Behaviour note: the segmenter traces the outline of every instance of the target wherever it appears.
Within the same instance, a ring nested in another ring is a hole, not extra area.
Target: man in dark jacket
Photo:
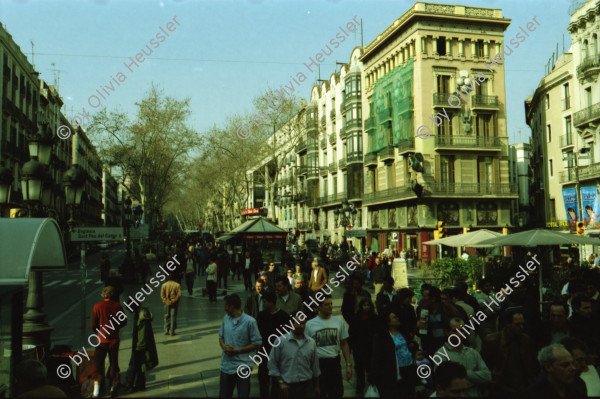
[[[381,290],[376,296],[376,306],[378,314],[382,314],[386,311],[391,311],[393,307],[393,309],[397,309],[399,305],[396,291],[394,289],[394,279],[390,276],[386,276],[383,280],[383,285]]]
[[[277,297],[274,292],[265,292],[262,297],[264,310],[259,312],[257,318],[258,328],[262,338],[264,351],[265,349],[267,354],[271,352],[272,347],[267,338],[273,334],[279,336],[276,329],[290,320],[289,315],[284,311],[280,309],[276,306]],[[265,360],[259,366],[258,376],[261,398],[277,397],[278,385],[275,380],[270,382],[268,366]],[[271,390],[271,395],[268,394]]]
[[[538,355],[538,360],[542,368],[542,372],[536,377],[533,383],[523,393],[521,397],[531,399],[540,399],[564,397],[569,399],[574,398],[588,398],[585,383],[577,375],[572,355],[560,344],[552,344],[541,349]]]
[[[342,315],[345,321],[350,325],[359,310],[358,307],[359,302],[363,299],[371,299],[371,294],[362,288],[363,282],[359,276],[355,275],[351,275],[350,279],[351,281],[351,285],[344,295],[341,310]]]
[[[573,314],[569,320],[571,336],[578,338],[585,342],[593,353],[597,353],[600,334],[598,327],[598,322],[592,316],[592,300],[584,293],[576,293],[571,300],[571,305],[573,310]]]
[[[263,281],[259,279],[255,284],[255,290],[247,296],[243,312],[256,319],[259,312],[263,310],[263,301],[264,285]]]
[[[535,352],[534,345],[529,336],[524,333],[525,320],[523,314],[517,311],[513,311],[504,316],[505,320],[505,326],[503,330],[489,335],[484,340],[481,355],[488,367],[492,373],[492,392],[496,396],[513,397],[529,385],[539,370],[535,360]]]
[[[132,353],[126,378],[126,384],[130,392],[144,390],[146,381],[145,372],[157,366],[158,364],[158,358],[154,336],[152,328],[152,315],[149,309],[138,307],[134,315],[134,320],[132,338]]]

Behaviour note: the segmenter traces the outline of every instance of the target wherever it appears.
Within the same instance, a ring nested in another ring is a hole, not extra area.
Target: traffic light
[[[438,221],[437,223],[437,227],[438,237],[440,238],[444,238],[446,235],[447,229],[446,231],[445,225],[446,227],[446,222],[442,221]]]
[[[463,234],[464,234],[468,233],[470,229],[467,227],[463,227]]]
[[[503,229],[502,227],[502,234],[504,235],[508,235],[508,228],[504,227]]]
[[[439,232],[436,230],[433,231],[434,236],[434,240],[436,240],[440,238],[439,236]]]
[[[581,222],[577,222],[576,227],[576,234],[579,235],[584,235],[585,230],[585,226],[584,222],[580,221]]]

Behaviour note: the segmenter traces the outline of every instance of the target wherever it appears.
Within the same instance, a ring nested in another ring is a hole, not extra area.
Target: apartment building
[[[573,156],[582,147],[578,135],[573,133],[573,115],[576,108],[576,97],[577,85],[575,64],[572,53],[565,53],[559,56],[550,73],[542,79],[535,92],[525,102],[527,123],[532,131],[532,165],[534,173],[532,192],[535,199],[536,207],[532,210],[537,227],[555,228],[568,230],[570,225],[574,228],[572,221],[568,222],[563,200],[563,188],[573,187],[575,173],[574,164],[575,160]]]
[[[549,73],[541,81],[534,94],[526,100],[526,120],[532,130],[535,192],[537,205],[535,218],[541,226],[563,230],[574,230],[577,221],[583,220],[586,225],[587,232],[597,232],[600,225],[597,221],[600,214],[597,189],[600,179],[600,156],[598,150],[600,111],[600,92],[597,88],[600,69],[600,57],[598,47],[598,36],[600,29],[597,14],[600,2],[596,0],[589,0],[573,10],[567,30],[571,35],[571,48],[554,62]]]
[[[518,196],[516,186],[509,181],[508,147],[504,66],[500,64],[493,72],[485,64],[503,50],[504,33],[511,21],[502,17],[502,10],[417,2],[364,49],[361,59],[364,65],[363,113],[365,117],[364,158],[365,190],[363,200],[363,223],[368,229],[367,244],[376,252],[390,246],[390,234],[395,231],[400,233],[399,242],[393,244],[397,249],[410,248],[418,251],[418,259],[427,260],[431,258],[428,246],[422,243],[431,239],[438,221],[445,221],[449,234],[462,232],[462,228],[485,228],[498,231],[511,225],[511,202]],[[452,95],[458,95],[460,85],[469,84],[475,88],[464,97],[458,109],[449,107]],[[416,137],[416,128],[426,124],[432,132],[429,138]],[[475,85],[473,76],[484,76]],[[435,118],[439,111],[448,117]]]

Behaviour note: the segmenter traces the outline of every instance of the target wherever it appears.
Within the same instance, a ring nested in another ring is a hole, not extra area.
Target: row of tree
[[[110,166],[129,197],[140,202],[143,207],[146,220],[154,230],[162,220],[175,220],[181,230],[196,229],[200,221],[205,222],[203,227],[214,231],[225,231],[234,227],[240,210],[247,207],[252,184],[261,184],[271,197],[275,197],[282,162],[300,141],[305,128],[303,115],[305,104],[292,96],[280,96],[278,91],[270,89],[253,100],[254,111],[244,115],[230,115],[220,128],[216,125],[201,134],[188,126],[188,119],[191,114],[189,98],[179,100],[165,95],[163,90],[153,84],[137,105],[137,114],[133,117],[119,110],[109,111],[105,108],[92,116],[87,133],[96,146],[103,163]],[[242,125],[251,126],[250,135],[243,140],[237,132]],[[257,170],[252,181],[248,174],[249,170]],[[256,119],[257,112],[262,116]]]

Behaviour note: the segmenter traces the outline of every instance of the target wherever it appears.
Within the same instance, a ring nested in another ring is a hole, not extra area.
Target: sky
[[[415,1],[399,0],[162,0],[0,0],[0,21],[44,80],[57,86],[64,102],[63,113],[69,117],[85,111],[90,115],[104,106],[135,114],[135,102],[141,100],[153,82],[164,89],[166,95],[181,99],[189,97],[192,112],[187,125],[201,133],[214,126],[222,127],[230,115],[252,112],[252,99],[270,86],[276,88],[288,83],[301,70],[308,78],[295,86],[295,94],[309,101],[311,88],[319,77],[318,72],[309,75],[304,64],[335,36],[340,25],[344,26],[355,17],[362,22],[363,41],[365,46],[413,5]],[[540,25],[506,61],[506,103],[510,143],[528,141],[531,133],[524,116],[524,100],[534,92],[545,72],[545,66],[559,44],[559,52],[568,51],[571,39],[566,29],[569,23],[570,0],[463,0],[456,2],[434,0],[429,3],[451,4],[502,9],[504,17],[513,20],[505,33],[506,43],[535,16]],[[361,45],[361,33],[357,30],[321,64],[320,78],[327,79],[340,68],[335,62],[349,63],[352,49]],[[148,55],[136,65],[131,61],[143,48]]]

